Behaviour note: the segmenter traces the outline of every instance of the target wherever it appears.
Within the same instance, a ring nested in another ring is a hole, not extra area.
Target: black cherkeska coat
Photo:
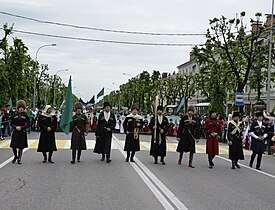
[[[16,148],[23,149],[28,147],[27,136],[27,134],[26,129],[30,127],[30,120],[26,113],[25,112],[19,113],[18,112],[14,114],[11,119],[11,125],[13,129],[10,146],[12,148]],[[19,131],[15,130],[17,126],[21,126],[21,130]]]
[[[37,152],[48,152],[57,151],[55,139],[55,134],[57,126],[57,119],[56,115],[52,115],[46,116],[42,114],[42,115],[39,116],[38,120],[38,124],[40,128],[40,135],[38,147]],[[46,130],[49,126],[51,129],[51,131]]]
[[[104,112],[101,112],[98,119],[98,122],[95,134],[96,136],[96,142],[94,150],[95,153],[102,154],[110,154],[111,149],[112,137],[112,132],[114,128],[116,123],[115,116],[111,111],[109,119],[110,120],[106,121],[104,116]],[[111,131],[107,131],[107,127],[111,129]]]
[[[234,123],[238,126],[238,122],[236,121],[232,122],[231,120],[228,125],[228,131],[227,135],[228,141],[232,141],[232,145],[229,144],[229,159],[234,160],[244,160],[244,156],[242,142],[242,135],[243,129],[242,125],[239,125],[239,130],[236,129],[236,132],[234,131],[236,127],[234,124]]]
[[[260,124],[259,126],[258,121],[253,121],[250,128],[250,132],[255,132],[253,133],[257,136],[264,136],[264,134],[268,134],[268,130],[267,125],[265,122],[262,122],[262,126],[260,128]],[[252,141],[251,142],[251,149],[253,152],[254,153],[263,153],[265,150],[265,140],[261,141],[251,136]]]
[[[88,130],[88,119],[85,114],[81,113],[82,114],[75,114],[73,117],[72,128],[71,147],[72,150],[85,150],[87,149],[85,137],[85,134]]]
[[[140,151],[140,146],[139,133],[137,133],[136,139],[134,133],[135,130],[138,131],[143,127],[143,123],[142,119],[140,115],[135,115],[129,114],[125,119],[123,123],[124,131],[126,134],[126,138],[124,147],[124,151]]]
[[[194,153],[196,152],[195,147],[195,139],[199,139],[200,137],[200,124],[195,116],[192,116],[190,121],[188,116],[186,115],[182,117],[180,121],[178,130],[177,137],[180,138],[176,151],[179,152],[189,152]]]
[[[166,135],[169,128],[169,124],[168,120],[164,115],[163,118],[161,125],[160,123],[157,119],[156,140],[155,142],[154,137],[154,131],[153,127],[155,126],[155,117],[152,117],[149,124],[149,127],[151,131],[152,139],[151,137],[151,142],[150,155],[154,157],[161,156],[161,157],[165,157],[166,155]],[[165,132],[161,134],[160,131],[162,130]]]

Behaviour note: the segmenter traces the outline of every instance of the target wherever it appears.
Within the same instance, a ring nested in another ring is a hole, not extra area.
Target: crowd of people
[[[110,103],[105,102],[102,111],[98,114],[93,112],[93,118],[90,113],[85,113],[82,104],[78,102],[74,105],[74,114],[72,119],[71,128],[72,133],[71,140],[72,159],[70,163],[80,162],[82,150],[87,150],[86,137],[89,131],[95,132],[96,142],[94,152],[102,155],[101,161],[111,162],[111,157],[112,133],[125,133],[126,135],[124,150],[127,152],[126,162],[134,162],[135,153],[140,150],[140,143],[139,138],[140,134],[146,134],[151,135],[151,142],[150,155],[154,157],[154,163],[158,164],[158,157],[160,157],[160,162],[165,166],[167,136],[175,136],[179,142],[176,150],[179,154],[178,165],[182,164],[183,153],[189,152],[189,167],[194,168],[194,155],[196,151],[195,145],[202,136],[206,139],[206,152],[208,155],[209,169],[214,167],[214,157],[219,154],[219,141],[228,143],[229,147],[229,157],[232,161],[232,169],[240,168],[238,161],[244,159],[243,148],[250,149],[253,151],[249,165],[252,167],[256,155],[257,159],[256,169],[260,170],[262,155],[266,150],[268,154],[272,154],[272,146],[274,142],[274,126],[275,117],[264,112],[257,112],[251,117],[243,116],[238,112],[229,115],[227,120],[223,120],[214,109],[208,113],[200,116],[195,111],[193,106],[188,107],[186,114],[182,115],[178,124],[176,120],[168,119],[164,112],[164,107],[160,105],[156,108],[157,111],[155,115],[139,115],[140,111],[137,103],[132,105],[129,113],[112,113]],[[1,109],[0,121],[1,129],[1,140],[7,135],[11,135],[11,140],[10,147],[12,148],[14,155],[13,163],[21,164],[22,159],[23,149],[28,147],[27,135],[31,130],[40,132],[39,142],[37,151],[42,153],[44,158],[43,163],[54,163],[52,159],[53,152],[57,150],[55,140],[55,133],[59,128],[60,115],[49,105],[45,106],[44,110],[39,110],[33,111],[27,107],[25,101],[19,100],[16,105],[16,109],[14,110],[7,107]]]

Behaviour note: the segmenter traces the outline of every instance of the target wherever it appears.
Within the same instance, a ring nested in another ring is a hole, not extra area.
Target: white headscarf
[[[52,108],[51,105],[46,105],[43,111],[42,110],[42,115],[47,117],[51,117],[55,114],[53,113],[49,113],[46,111],[50,108]]]

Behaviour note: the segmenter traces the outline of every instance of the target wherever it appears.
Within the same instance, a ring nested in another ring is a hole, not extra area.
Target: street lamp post
[[[272,0],[272,5],[271,22],[270,29],[269,46],[269,52],[268,69],[268,76],[267,87],[268,85],[267,90],[267,112],[271,111],[270,110],[270,89],[271,83],[270,85],[271,81],[271,61],[272,45],[272,36],[273,24],[273,20],[274,4],[274,0]]]
[[[59,70],[55,73],[54,78],[54,92],[53,105],[56,106],[56,86],[55,82],[57,74],[58,73],[64,71],[68,71],[68,69],[62,69],[64,70]]]
[[[35,109],[35,105],[36,93],[36,72],[38,67],[37,64],[37,58],[39,50],[45,47],[56,46],[56,44],[46,44],[48,45],[43,45],[38,48],[35,55],[35,59],[34,74],[34,86],[33,101],[33,109]]]
[[[134,84],[132,94],[132,99],[133,97],[132,102],[133,104],[134,102],[134,100],[135,96],[134,98],[135,86],[135,81]],[[131,78],[135,77],[132,75],[127,73],[123,73],[123,75],[130,76]]]

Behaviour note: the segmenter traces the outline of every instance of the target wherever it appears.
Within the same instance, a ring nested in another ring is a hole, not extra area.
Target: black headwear
[[[209,113],[210,118],[213,113],[218,113],[214,110],[211,110]]]
[[[133,103],[131,107],[131,111],[133,111],[135,108],[138,112],[139,111],[139,107],[138,103]]]
[[[256,112],[256,117],[258,117],[263,116],[263,112]]]
[[[109,102],[104,102],[103,109],[108,106],[111,108],[112,108]]]
[[[163,111],[164,109],[162,105],[158,105],[157,108],[157,112],[159,110]]]
[[[240,112],[233,112],[232,117],[233,118],[239,116],[237,117],[241,117],[241,116]]]
[[[194,114],[195,110],[194,106],[189,106],[187,110],[187,112],[192,111]]]

